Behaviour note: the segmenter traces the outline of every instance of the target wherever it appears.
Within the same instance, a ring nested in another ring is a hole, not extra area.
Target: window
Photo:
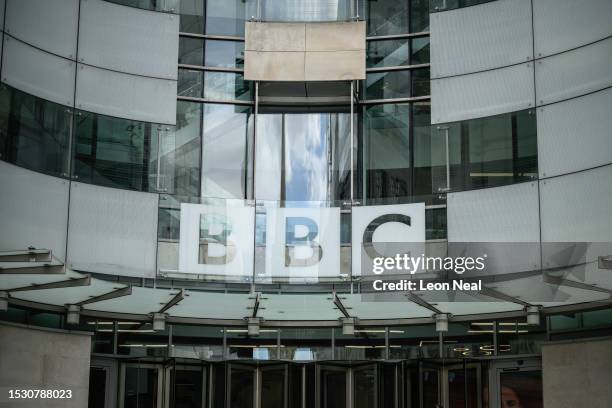
[[[209,67],[230,68],[243,68],[244,64],[244,42],[240,41],[228,41],[206,40],[205,66]]]
[[[207,0],[206,7],[206,34],[233,36],[244,37],[244,31],[245,19],[249,18],[254,13],[247,13],[247,7],[253,3],[242,0]]]
[[[366,7],[367,36],[376,36],[404,34],[409,32],[409,21],[408,0],[367,0]]]

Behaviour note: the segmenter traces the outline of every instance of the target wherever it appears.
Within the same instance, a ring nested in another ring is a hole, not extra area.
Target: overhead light
[[[8,300],[9,296],[8,292],[4,291],[0,291],[0,311],[7,311],[8,309]]]
[[[344,317],[346,318],[341,318],[342,328],[342,334],[345,335],[354,335],[355,333],[355,328],[356,318],[352,317]]]
[[[438,332],[448,332],[448,323],[450,315],[451,314],[445,313],[435,314],[436,330]]]
[[[250,336],[256,336],[260,334],[260,328],[261,318],[257,317],[250,317],[248,318],[247,319],[247,334]]]
[[[538,306],[526,306],[525,310],[527,314],[527,324],[530,325],[535,326],[539,326],[540,324],[540,310]]]
[[[77,325],[79,324],[81,307],[77,305],[67,305],[67,321],[66,319],[67,324],[72,325]]]
[[[166,314],[164,313],[153,313],[153,330],[156,331],[165,331]]]

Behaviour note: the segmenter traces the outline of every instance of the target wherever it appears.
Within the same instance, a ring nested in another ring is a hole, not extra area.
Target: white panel
[[[612,163],[612,142],[611,138],[612,118],[610,111],[612,104],[612,87],[608,89],[584,96],[549,105],[539,108],[537,114],[538,162],[540,177],[549,177],[573,172]]]
[[[72,106],[74,97],[75,62],[45,52],[5,35],[4,40],[4,48],[2,72],[2,81],[22,91],[56,103]]]
[[[160,13],[131,7],[127,7],[100,0],[82,0],[81,5],[81,15],[79,33],[79,61],[96,66],[128,73],[162,78],[177,79],[179,15]]]
[[[6,8],[6,32],[15,37],[34,46],[69,59],[76,59],[78,22],[79,0],[8,0]]]
[[[97,68],[85,65],[78,64],[76,100],[76,107],[88,111],[117,117],[150,122],[170,124],[175,124],[176,118],[176,90],[177,82],[172,80],[165,80],[132,75]]]
[[[432,110],[432,124],[443,123],[495,115],[531,108],[534,103],[533,62],[478,73],[440,79],[431,81]]]
[[[537,183],[533,182],[528,182],[498,187],[447,194],[447,203],[448,242],[539,242],[538,194]]]
[[[533,59],[531,8],[531,0],[499,0],[471,7],[461,8],[445,12],[430,14],[431,67],[433,78],[469,73],[516,64]]]
[[[74,270],[142,277],[155,277],[155,266],[157,239],[158,197],[156,194],[123,190],[73,182],[71,188],[68,249],[69,266]]]
[[[597,91],[612,85],[612,38],[557,55],[538,60],[535,67],[536,88],[538,105],[551,103]]]
[[[555,242],[612,242],[612,165],[544,180],[540,182],[542,235],[542,241]]]
[[[24,250],[31,246],[37,248],[51,249],[54,256],[63,262],[65,258],[66,232],[68,213],[68,198],[69,188],[69,181],[28,170],[0,161],[0,209],[0,230],[0,250]]]
[[[534,41],[536,56],[546,56],[581,46],[607,37],[612,35],[612,1],[608,0],[533,0],[534,34]]]

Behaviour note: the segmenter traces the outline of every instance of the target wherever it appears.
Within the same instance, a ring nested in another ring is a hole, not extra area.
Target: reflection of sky
[[[324,201],[328,199],[327,191],[328,181],[328,151],[330,114],[287,114],[286,119],[285,162],[285,200],[292,201]]]

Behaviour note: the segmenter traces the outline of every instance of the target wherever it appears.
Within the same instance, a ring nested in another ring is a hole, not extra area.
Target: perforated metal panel
[[[612,165],[562,176],[540,181],[542,240],[552,242],[564,241],[573,242],[612,242],[612,196]]]
[[[74,97],[74,78],[76,65],[74,61],[68,60],[40,50],[15,39],[5,35],[4,40],[2,75],[2,81],[20,90],[38,97],[64,105],[73,105]]]
[[[158,199],[156,194],[136,192],[72,182],[71,189],[68,252],[68,264],[74,270],[142,277],[151,277],[155,275],[155,266],[157,239]]]
[[[135,74],[170,79],[177,79],[179,15],[155,12],[131,7],[127,7],[100,0],[82,0],[81,5],[81,12],[79,34],[79,61],[95,66]]]
[[[477,73],[435,80],[431,80],[432,114],[431,118],[433,124],[450,122],[483,117],[526,109],[534,106],[533,62]]]
[[[612,2],[608,0],[533,0],[534,42],[536,57],[545,56],[561,52],[597,41],[612,35]]]
[[[65,258],[66,232],[68,212],[68,198],[69,188],[69,181],[28,170],[0,161],[0,209],[0,223],[2,232],[0,234],[0,250],[24,250],[31,246],[37,248],[52,250],[53,255],[64,262]]]
[[[80,64],[78,64],[77,77],[76,104],[77,108],[101,114],[148,122],[174,124],[176,120],[176,81],[151,78],[121,73]]]
[[[539,60],[535,66],[537,105],[547,104],[582,95],[612,86],[612,37],[606,40],[573,50]]]
[[[610,110],[612,103],[612,87],[604,90],[588,95],[541,107],[537,112],[538,162],[540,177],[549,177],[569,173],[612,163],[612,141],[611,137],[612,121]]]
[[[431,68],[431,77],[436,78],[469,73],[521,63],[533,58],[531,7],[531,0],[499,0],[479,5],[437,13],[430,14]]]
[[[5,29],[7,33],[29,44],[68,59],[76,59],[78,18],[79,8],[79,0],[8,0],[6,6],[6,24]]]

